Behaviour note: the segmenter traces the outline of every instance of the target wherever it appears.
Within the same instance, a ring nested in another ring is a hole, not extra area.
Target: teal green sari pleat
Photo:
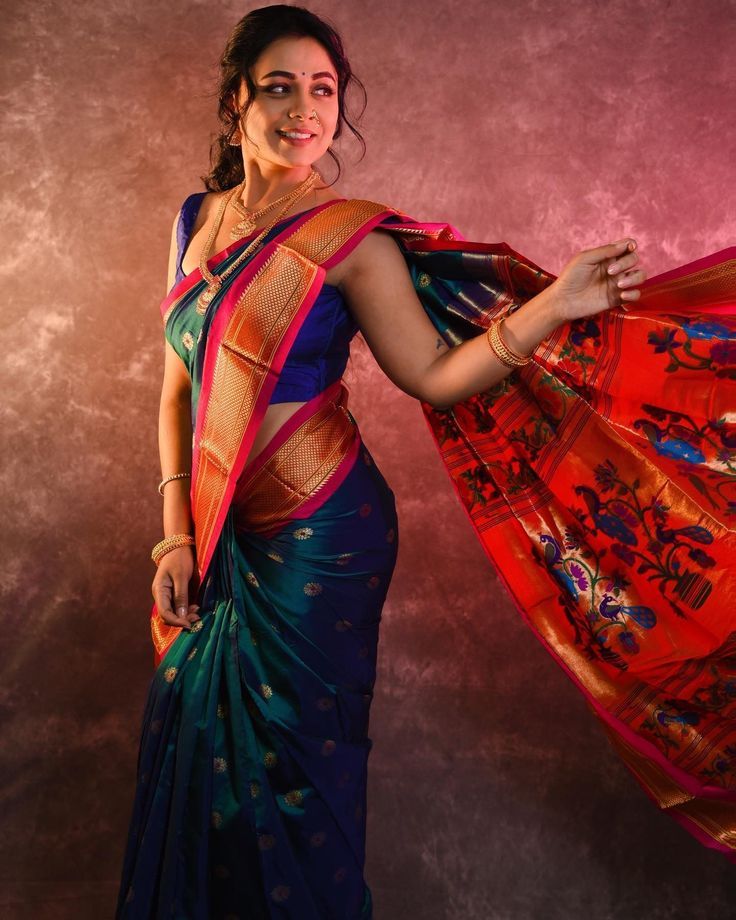
[[[289,521],[272,537],[250,533],[239,524],[236,508],[229,510],[201,596],[201,628],[178,636],[154,674],[144,717],[138,781],[116,917],[120,920],[167,917],[191,920],[286,918],[294,920],[370,920],[373,900],[364,878],[367,764],[372,743],[368,733],[382,607],[394,568],[398,546],[395,498],[364,444],[343,482],[309,518]]]

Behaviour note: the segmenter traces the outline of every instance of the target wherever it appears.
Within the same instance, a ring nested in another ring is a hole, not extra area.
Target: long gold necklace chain
[[[233,227],[230,234],[232,239],[236,240],[248,234],[254,230],[257,220],[276,208],[284,202],[293,194],[293,190],[286,193],[274,201],[264,207],[256,209],[250,209],[244,206],[240,198],[240,192],[244,189],[245,181],[238,188],[238,193],[231,200],[232,207],[240,214],[243,219]]]
[[[309,176],[298,186],[289,193],[284,207],[281,211],[225,270],[217,276],[211,273],[206,263],[214,241],[221,226],[225,210],[229,202],[244,184],[235,187],[229,195],[223,196],[214,221],[206,244],[200,256],[200,270],[202,275],[208,282],[208,287],[198,296],[196,309],[199,314],[204,314],[208,306],[220,288],[223,282],[257,247],[263,239],[288,209],[305,195],[320,176],[316,170],[312,170]]]

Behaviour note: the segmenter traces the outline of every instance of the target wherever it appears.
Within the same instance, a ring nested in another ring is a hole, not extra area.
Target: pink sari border
[[[280,342],[259,392],[252,416],[239,446],[238,452],[224,492],[214,527],[214,532],[220,534],[235,488],[264,416],[287,356],[304,321],[320,292],[325,274],[324,269],[319,265],[314,280]],[[215,330],[215,325],[223,313],[222,304],[209,333],[200,399],[200,404],[204,392],[208,401],[216,357],[216,351],[225,328],[225,319]],[[217,542],[214,538],[209,544],[204,559],[199,560],[200,578],[203,582]],[[261,263],[275,250],[277,243],[273,241],[252,261]],[[198,442],[206,409],[206,404],[203,412],[197,411],[195,446]],[[192,502],[194,502],[195,462],[193,457],[192,490]],[[198,460],[199,451],[194,450]],[[211,351],[212,343],[217,347]]]
[[[373,229],[378,225],[385,222],[388,218],[397,216],[396,211],[388,209],[380,212],[369,219],[338,249],[321,264],[327,269],[338,263],[346,256],[353,251],[360,241]],[[408,218],[409,223],[393,223],[387,224],[386,229],[395,230],[403,226],[412,229],[432,230],[449,228],[460,237],[459,233],[448,224],[440,223],[427,223],[421,224]],[[403,217],[407,215],[398,215]]]
[[[249,481],[265,465],[276,450],[286,442],[307,419],[326,404],[337,399],[341,390],[348,391],[342,380],[336,380],[325,389],[298,408],[277,431],[261,452],[245,468],[242,475],[244,481]],[[352,468],[357,458],[362,441],[356,428],[356,436],[342,460],[318,491],[301,505],[298,510],[274,527],[260,535],[266,538],[270,538],[280,531],[290,520],[301,520],[310,516],[338,489]]]
[[[702,844],[722,854],[731,862],[736,863],[736,852],[731,848],[720,843],[712,837],[708,835],[694,822],[686,816],[675,811],[672,811],[668,813]]]
[[[164,315],[173,302],[185,294],[198,282],[202,280],[201,269],[197,267],[175,284],[160,305],[161,314]],[[249,244],[260,230],[257,229],[215,254],[207,260],[207,266],[211,270],[227,258]],[[347,199],[341,198],[325,202],[297,215],[292,224],[289,225],[285,232],[288,236],[297,230],[309,219],[324,209]],[[286,217],[283,221],[277,222],[276,227],[290,218]]]
[[[340,390],[341,380],[336,380],[321,392],[317,394],[295,410],[279,428],[258,454],[249,462],[245,466],[241,475],[250,478],[258,472],[272,455],[297,429],[301,424],[331,399],[335,399]]]
[[[718,251],[649,278],[641,284],[642,290],[650,285],[676,279],[727,261],[731,259],[736,259],[736,247],[732,246]]]

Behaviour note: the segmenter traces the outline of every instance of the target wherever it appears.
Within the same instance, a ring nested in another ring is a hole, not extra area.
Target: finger
[[[172,608],[171,603],[171,587],[162,583],[161,585],[154,585],[153,593],[154,599],[158,613],[161,618],[167,625],[176,626],[181,625]]]
[[[187,618],[191,624],[201,619],[198,613],[200,609],[199,605],[191,604],[188,609]]]
[[[159,591],[154,593],[154,597],[156,601],[156,610],[163,621],[169,626],[183,626],[185,625],[171,608],[168,592]],[[185,626],[189,626],[188,620]]]
[[[174,611],[175,617],[178,621],[177,625],[181,625],[187,628],[191,627],[187,616],[189,608],[187,589],[187,585],[175,585],[174,596]]]
[[[607,266],[607,271],[609,275],[620,274],[637,264],[639,260],[636,251],[617,258]]]
[[[617,287],[622,288],[632,287],[635,285],[641,284],[646,278],[645,270],[639,269],[628,273],[622,277],[619,278],[616,282]]]
[[[635,250],[637,245],[634,239],[629,236],[620,240],[584,251],[586,261],[592,264],[598,264],[608,259],[615,259]]]

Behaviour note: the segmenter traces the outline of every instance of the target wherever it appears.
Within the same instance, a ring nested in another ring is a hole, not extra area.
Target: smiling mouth
[[[302,139],[304,140],[309,139],[315,135],[308,132],[292,131],[278,131],[277,133],[282,136],[289,137],[293,139]]]

